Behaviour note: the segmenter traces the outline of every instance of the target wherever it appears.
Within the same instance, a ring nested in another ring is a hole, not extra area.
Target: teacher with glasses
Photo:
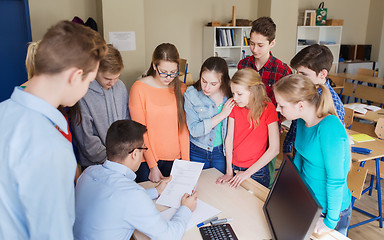
[[[144,142],[148,150],[144,152],[144,159],[136,173],[137,177],[135,182],[140,182],[149,180],[153,182],[158,182],[165,177],[169,177],[172,166],[175,159],[189,160],[189,133],[186,124],[184,108],[184,99],[183,95],[186,90],[186,85],[179,81],[178,77],[179,73],[179,54],[177,49],[173,44],[167,43],[163,43],[156,47],[152,56],[152,61],[147,73],[147,76],[135,82],[131,88],[129,99],[129,108],[132,120],[139,122],[147,127],[147,131],[144,135]]]

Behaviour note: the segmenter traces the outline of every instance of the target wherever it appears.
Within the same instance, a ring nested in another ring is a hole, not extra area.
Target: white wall
[[[383,18],[381,33],[381,39],[379,53],[378,59],[379,63],[378,69],[379,67],[379,75],[380,77],[384,77],[384,20]]]
[[[77,15],[85,21],[89,16],[96,20],[101,31],[103,26],[103,14],[108,16],[104,21],[113,31],[135,29],[137,36],[138,51],[122,53],[126,67],[122,75],[123,79],[129,87],[137,75],[148,68],[153,50],[157,45],[165,41],[172,42],[178,47],[181,57],[188,59],[190,66],[190,70],[196,79],[202,60],[202,38],[203,26],[208,22],[214,20],[225,22],[231,20],[232,5],[237,5],[237,18],[244,18],[253,20],[261,16],[271,16],[277,25],[277,45],[272,49],[273,54],[285,62],[289,62],[295,51],[296,27],[297,23],[293,24],[293,18],[297,18],[298,10],[315,9],[321,1],[315,0],[199,0],[190,1],[169,0],[95,0],[29,0],[32,32],[32,37],[34,41],[41,39],[47,28],[59,21],[65,19],[70,20]],[[328,19],[344,19],[342,44],[373,44],[372,59],[384,62],[384,37],[383,0],[325,0],[325,5],[328,9]],[[105,31],[104,36],[109,34]]]
[[[254,20],[257,16],[257,0],[195,0],[191,1],[169,0],[144,0],[145,27],[146,64],[149,68],[152,53],[156,46],[164,42],[168,42],[172,43],[178,48],[180,56],[188,60],[189,66],[189,70],[196,82],[203,59],[202,49],[203,35],[203,28],[208,22],[215,21],[219,21],[222,23],[226,23],[232,19],[232,6],[236,4],[237,10],[237,19],[249,19]]]
[[[298,4],[298,0],[292,0],[288,1],[284,0],[272,0],[270,9],[271,13],[270,17],[273,19],[276,25],[276,44],[272,51],[273,55],[289,65],[290,60],[294,57],[295,53],[296,40],[297,30]]]
[[[122,51],[121,53],[125,67],[122,72],[120,78],[126,85],[129,89],[133,83],[142,73],[145,67],[145,57],[146,53],[145,42],[144,7],[143,1],[131,0],[102,0],[102,12],[104,33],[104,37],[107,43],[109,43],[109,32],[135,32],[136,42],[136,51]]]
[[[97,13],[97,0],[40,0],[29,0],[30,16],[31,22],[32,36],[33,42],[41,39],[49,27],[61,20],[72,20],[76,16],[80,17],[85,22],[91,16],[98,24],[99,29],[102,24]]]
[[[363,0],[365,1],[357,0],[324,0],[325,6],[328,10],[327,19],[344,19],[343,33],[342,40],[342,44],[365,44],[366,39],[368,19],[369,13],[370,0]],[[299,0],[299,10],[312,9],[316,9],[321,1],[317,0]]]
[[[371,59],[376,61],[379,60],[379,53],[382,48],[384,48],[384,45],[381,45],[380,43],[382,39],[382,32],[384,17],[383,10],[384,12],[384,1],[382,0],[371,0],[368,20],[367,25],[367,32],[365,42],[365,44],[372,44]]]

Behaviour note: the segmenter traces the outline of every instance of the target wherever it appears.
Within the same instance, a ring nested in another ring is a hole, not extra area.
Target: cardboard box
[[[343,26],[343,24],[344,20],[342,19],[330,19],[326,20],[326,25],[329,26]]]
[[[187,86],[195,84],[194,83],[194,81],[191,73],[187,73],[186,78],[185,80],[185,76],[184,73],[180,73],[179,78],[180,81],[183,82],[184,82],[184,79]]]

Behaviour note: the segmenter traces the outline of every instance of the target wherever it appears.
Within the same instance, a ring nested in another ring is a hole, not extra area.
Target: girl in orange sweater
[[[153,54],[151,64],[146,77],[134,83],[131,89],[129,97],[129,107],[132,120],[139,122],[147,127],[147,131],[144,135],[144,142],[148,149],[144,154],[144,160],[136,173],[137,175],[136,182],[151,180],[153,182],[158,182],[163,178],[169,176],[173,164],[173,160],[178,159],[189,160],[189,133],[185,122],[184,103],[183,95],[186,89],[185,85],[179,81],[178,77],[179,73],[179,55],[177,49],[173,44],[167,43],[163,43],[156,47]]]

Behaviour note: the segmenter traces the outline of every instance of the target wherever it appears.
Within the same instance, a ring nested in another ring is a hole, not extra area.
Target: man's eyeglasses
[[[169,73],[171,74],[160,72],[157,66],[156,65],[156,69],[158,73],[161,78],[168,78],[166,77],[174,78],[178,76],[179,74],[179,72],[173,73]]]
[[[145,150],[145,151],[149,149],[146,147],[138,147],[136,148],[135,148],[128,153],[130,154],[136,149]]]

